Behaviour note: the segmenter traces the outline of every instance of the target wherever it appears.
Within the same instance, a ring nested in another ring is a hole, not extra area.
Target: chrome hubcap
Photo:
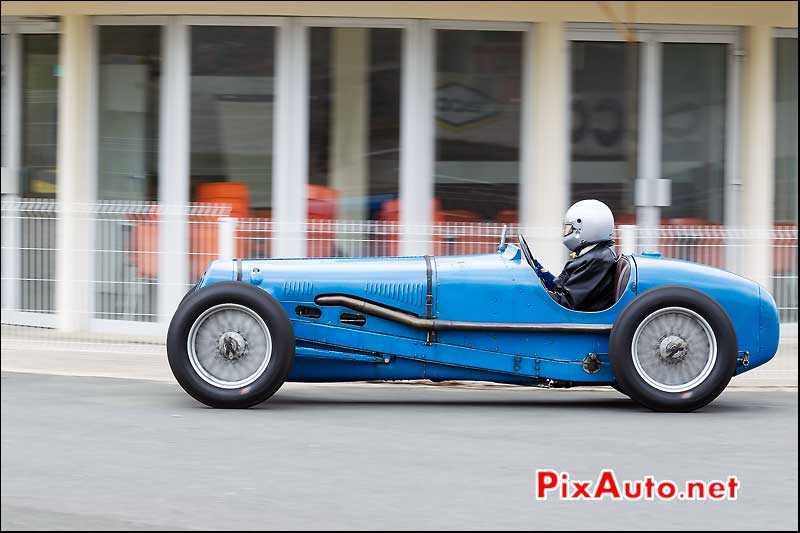
[[[631,349],[632,358],[636,371],[643,380],[656,389],[667,392],[682,392],[690,390],[699,385],[709,376],[715,365],[717,354],[717,345],[713,331],[705,319],[694,311],[679,307],[671,307],[655,311],[641,322],[634,333]]]
[[[225,359],[229,361],[233,361],[242,357],[246,352],[247,348],[247,344],[244,338],[240,333],[233,331],[229,331],[220,335],[217,344],[217,348],[220,355]]]
[[[677,363],[685,359],[688,351],[688,344],[686,340],[676,335],[668,335],[659,343],[658,353],[663,361],[669,363]]]
[[[262,375],[268,366],[272,351],[272,340],[269,330],[261,317],[249,308],[236,304],[220,304],[205,311],[196,319],[190,330],[187,341],[187,350],[192,367],[200,378],[213,386],[226,389],[231,389],[244,387],[252,383]]]

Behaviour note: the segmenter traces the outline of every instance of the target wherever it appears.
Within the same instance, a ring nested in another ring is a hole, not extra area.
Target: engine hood
[[[319,294],[346,294],[362,298],[391,307],[424,315],[427,289],[427,266],[424,256],[417,257],[289,259],[220,260],[212,262],[201,281],[201,286],[222,281],[240,280],[258,286],[282,302],[310,302]]]

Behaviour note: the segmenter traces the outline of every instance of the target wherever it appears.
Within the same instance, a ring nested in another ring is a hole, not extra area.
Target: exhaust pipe
[[[606,333],[611,331],[612,324],[579,324],[557,323],[518,323],[496,322],[479,322],[457,321],[420,318],[409,313],[399,311],[355,297],[343,295],[320,295],[315,298],[315,303],[320,306],[341,306],[365,314],[385,319],[403,324],[413,328],[428,331],[441,331],[445,330],[464,331],[528,332],[553,333],[557,332],[566,333]]]

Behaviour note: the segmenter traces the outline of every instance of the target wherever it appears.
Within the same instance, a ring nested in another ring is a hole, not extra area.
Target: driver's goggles
[[[563,236],[567,236],[571,234],[574,230],[575,229],[572,223],[567,223],[564,225],[563,232]]]

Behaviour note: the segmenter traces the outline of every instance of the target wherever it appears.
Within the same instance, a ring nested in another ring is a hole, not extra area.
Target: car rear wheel
[[[609,356],[619,389],[633,399],[651,409],[659,411],[691,411],[709,404],[724,390],[736,370],[737,341],[730,319],[720,305],[702,292],[685,287],[665,286],[645,292],[628,305],[616,320],[609,342]]]
[[[274,394],[285,381],[294,358],[295,342],[291,323],[280,305],[271,295],[251,285],[239,282],[221,282],[199,289],[185,298],[174,315],[168,332],[167,345],[169,364],[178,382],[191,396],[209,406],[221,408],[246,408],[262,402]]]

